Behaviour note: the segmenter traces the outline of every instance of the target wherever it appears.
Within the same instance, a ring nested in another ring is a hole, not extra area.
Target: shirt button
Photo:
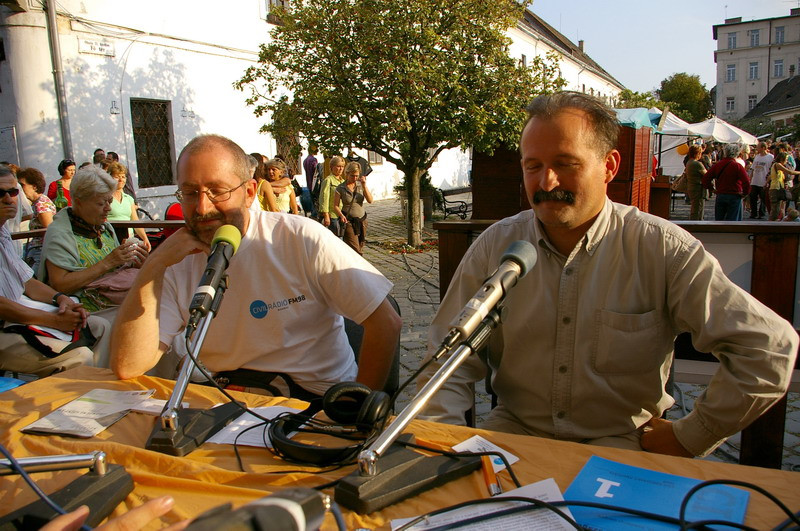
[[[567,368],[566,366],[562,365],[563,366],[559,366],[558,371],[563,374],[564,373],[566,373],[568,369]]]
[[[564,317],[562,320],[563,323],[565,324],[569,324],[571,321],[570,317]]]
[[[566,415],[567,414],[563,411],[559,411],[556,416],[558,417],[556,418],[563,419]]]
[[[572,269],[570,268],[568,268],[565,270],[565,274],[568,276],[570,276],[572,273]]]

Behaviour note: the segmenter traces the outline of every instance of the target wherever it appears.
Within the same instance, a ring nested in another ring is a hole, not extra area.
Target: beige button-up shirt
[[[498,265],[504,250],[517,239],[532,242],[538,250],[538,262],[507,296],[505,321],[492,336],[488,361],[493,370],[492,385],[500,403],[491,415],[513,420],[527,433],[577,441],[629,434],[673,405],[673,399],[665,390],[677,334],[688,330],[698,351],[711,352],[722,361],[706,392],[689,415],[673,424],[680,444],[696,455],[704,455],[752,421],[783,395],[788,385],[798,346],[798,337],[791,324],[727,279],[717,261],[693,236],[672,223],[609,200],[597,219],[568,257],[556,252],[530,209],[493,225],[476,240],[463,258],[429,331],[429,354],[444,338],[453,319]],[[474,403],[470,383],[485,377],[487,367],[473,355],[431,400],[425,417],[452,423],[463,423],[463,413]],[[424,372],[421,381],[426,382],[436,368]]]

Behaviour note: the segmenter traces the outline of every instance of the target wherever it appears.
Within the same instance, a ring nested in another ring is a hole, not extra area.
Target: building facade
[[[50,182],[58,177],[56,169],[61,159],[72,158],[79,164],[91,160],[95,147],[117,152],[132,174],[139,204],[159,218],[173,198],[177,154],[192,137],[205,133],[221,134],[231,138],[246,150],[272,157],[284,151],[271,136],[258,132],[266,117],[256,117],[245,103],[246,95],[231,86],[258,58],[259,43],[267,42],[274,22],[269,9],[287,0],[240,0],[224,7],[209,0],[110,2],[106,0],[59,0],[50,14],[39,0],[0,0],[0,160],[40,169]],[[512,41],[509,52],[521,61],[555,50],[568,88],[597,95],[611,102],[624,87],[566,38],[530,12],[508,34]],[[429,171],[434,187],[455,188],[469,185],[471,150],[453,149],[441,153]],[[376,199],[390,197],[403,176],[396,168],[373,153],[361,152],[372,163],[371,188]]]
[[[726,19],[724,23],[713,26],[713,38],[718,42],[714,57],[717,67],[717,79],[715,105],[715,114],[726,120],[738,119],[750,112],[778,83],[800,73],[800,8],[791,9],[789,16],[747,21],[742,21],[741,17]]]

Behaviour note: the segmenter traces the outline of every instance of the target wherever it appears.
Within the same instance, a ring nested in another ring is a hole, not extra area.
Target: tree
[[[691,123],[703,121],[710,116],[712,111],[710,94],[705,85],[701,83],[698,75],[690,75],[686,73],[676,73],[662,81],[660,87],[656,92],[661,101],[670,104],[670,110],[681,118]]]
[[[563,87],[555,56],[535,59],[526,69],[508,55],[505,31],[516,23],[526,6],[514,1],[456,0],[332,0],[308,0],[292,4],[292,9],[275,11],[281,23],[272,30],[270,43],[260,45],[259,65],[250,67],[234,86],[250,92],[247,101],[257,116],[271,115],[277,111],[291,114],[299,132],[332,152],[349,145],[377,152],[403,172],[409,199],[408,244],[419,247],[421,240],[418,203],[420,179],[443,149],[466,145],[489,152],[500,143],[515,146],[524,120],[523,106],[535,95]],[[273,124],[264,124],[262,131],[275,131]]]
[[[617,97],[617,102],[615,107],[620,108],[648,108],[656,107],[663,110],[665,106],[664,102],[659,101],[651,92],[640,93],[627,89],[623,89]]]

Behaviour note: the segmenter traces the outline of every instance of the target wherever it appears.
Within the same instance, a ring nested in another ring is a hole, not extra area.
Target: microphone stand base
[[[467,475],[481,467],[481,457],[464,456],[456,458],[445,456],[437,456],[429,457],[394,444],[378,461],[378,474],[374,476],[362,476],[358,470],[340,480],[334,491],[334,498],[337,503],[360,514],[368,514],[403,500]]]
[[[178,430],[164,430],[160,424],[159,419],[146,444],[146,449],[175,456],[183,456],[191,452],[223,428],[243,412],[236,403],[229,402],[211,409],[179,409],[178,414]]]
[[[82,505],[88,505],[91,511],[85,523],[92,528],[100,524],[134,488],[133,480],[121,465],[108,464],[106,473],[101,476],[90,471],[49,496],[53,500],[67,512],[73,511]],[[7,515],[0,519],[0,530],[38,529],[59,515],[42,500],[38,500]]]

